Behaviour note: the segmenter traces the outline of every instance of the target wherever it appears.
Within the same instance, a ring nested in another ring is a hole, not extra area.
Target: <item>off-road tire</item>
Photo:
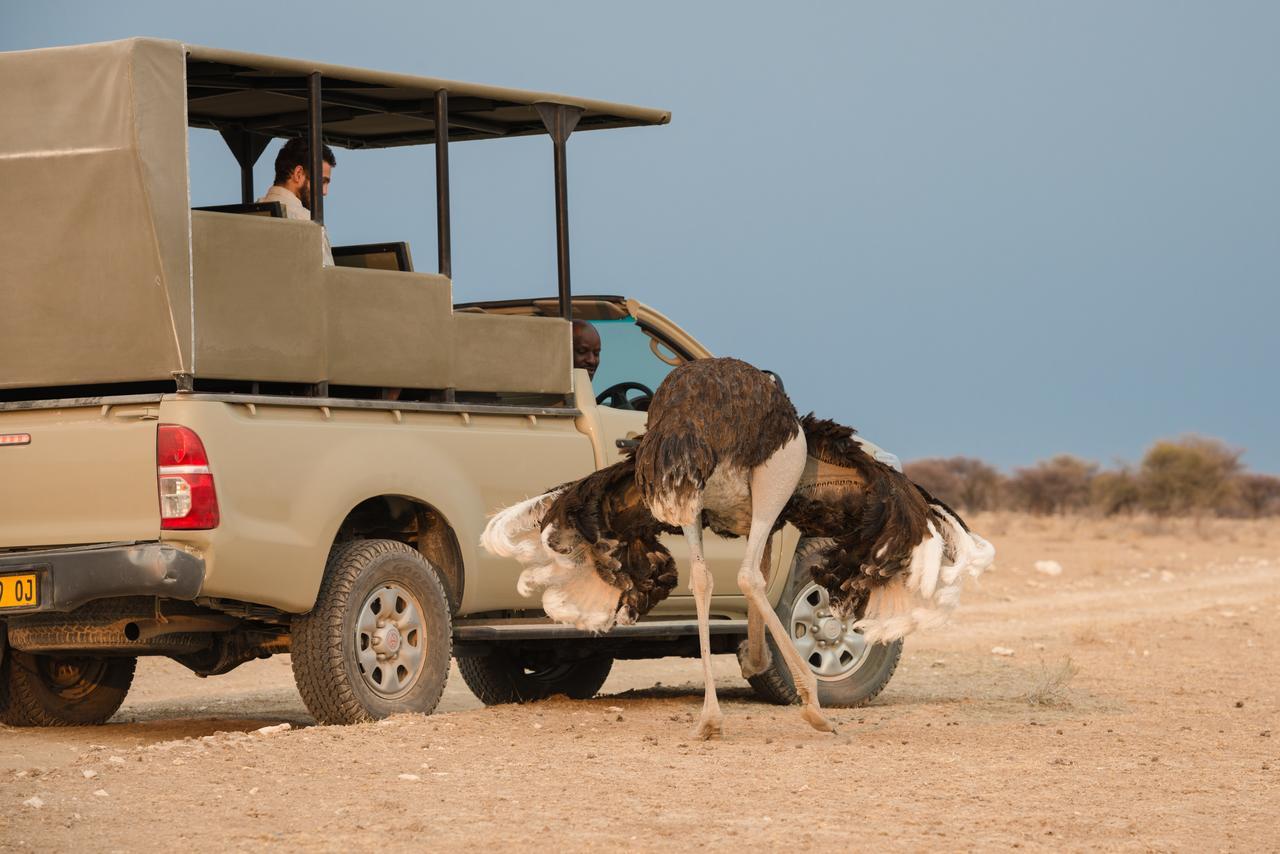
[[[859,666],[845,677],[837,680],[818,679],[817,683],[819,704],[826,708],[849,708],[866,705],[885,688],[896,670],[902,652],[903,640],[872,645]],[[767,634],[766,639],[771,659],[769,666],[761,672],[747,678],[758,697],[766,701],[781,705],[788,705],[800,702],[793,679],[771,634]],[[792,573],[775,610],[783,625],[790,626],[792,613],[798,595],[812,581],[806,567],[793,567]]]
[[[8,725],[42,727],[95,725],[105,723],[116,712],[126,697],[134,675],[137,658],[29,654],[9,648],[0,664],[0,721]]]
[[[459,658],[458,663],[460,672],[469,689],[485,705],[532,702],[556,695],[565,695],[574,699],[589,699],[597,694],[609,675],[613,662],[611,657],[596,657],[557,664],[541,670],[530,670],[513,652],[500,648],[486,656]]]
[[[396,713],[430,714],[438,703],[448,677],[451,654],[452,632],[448,600],[436,571],[419,552],[399,541],[374,539],[352,541],[336,545],[330,553],[315,607],[309,613],[293,617],[291,632],[292,666],[296,684],[307,708],[320,724],[354,724],[380,719]],[[421,671],[404,696],[389,700],[373,691],[362,674],[356,648],[357,615],[370,594],[385,584],[395,584],[410,592],[421,606],[424,655]]]

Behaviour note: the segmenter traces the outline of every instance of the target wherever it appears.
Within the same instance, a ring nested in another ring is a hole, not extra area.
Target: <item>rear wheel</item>
[[[460,658],[458,662],[460,672],[465,682],[474,695],[487,705],[538,701],[554,695],[565,695],[574,699],[588,699],[596,695],[610,673],[613,662],[612,657],[595,657],[572,661],[542,661],[522,655],[514,650],[500,648],[485,656]]]
[[[112,658],[86,655],[64,654],[45,655],[20,652],[9,648],[0,663],[0,721],[13,726],[37,726],[44,727],[104,724],[119,708],[126,696],[134,676],[136,657]]]
[[[359,540],[337,545],[332,551],[314,610],[294,618],[292,629],[292,661],[295,681],[306,706],[319,723],[352,724],[383,718],[395,713],[430,713],[436,707],[448,678],[452,635],[448,604],[442,584],[429,562],[409,545],[391,540]]]
[[[819,703],[826,708],[848,708],[866,704],[883,690],[896,670],[904,642],[900,640],[887,644],[870,644],[853,627],[856,617],[841,619],[832,612],[827,591],[806,577],[792,578],[778,605],[777,613],[800,655],[816,677]],[[762,699],[779,704],[791,704],[800,701],[793,680],[773,639],[770,635],[767,640],[772,661],[765,671],[750,677],[748,681]]]

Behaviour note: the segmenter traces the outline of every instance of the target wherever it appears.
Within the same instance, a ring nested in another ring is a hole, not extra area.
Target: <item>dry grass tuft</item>
[[[1055,665],[1050,666],[1041,661],[1041,669],[1035,684],[1024,696],[1025,701],[1032,706],[1052,706],[1063,707],[1071,705],[1071,693],[1068,686],[1078,672],[1078,668],[1070,657],[1066,656]]]
[[[1077,628],[1072,637],[1073,642],[1080,645],[1093,645],[1102,643],[1103,639],[1099,630],[1095,624],[1086,624]]]

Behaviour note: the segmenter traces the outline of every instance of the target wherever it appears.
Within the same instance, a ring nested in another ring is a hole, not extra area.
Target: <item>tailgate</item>
[[[0,438],[0,461],[0,548],[159,539],[160,529],[156,468],[157,400],[153,402],[44,409],[0,409]]]

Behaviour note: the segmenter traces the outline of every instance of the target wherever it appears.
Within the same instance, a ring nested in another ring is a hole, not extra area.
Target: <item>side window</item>
[[[601,339],[600,362],[591,384],[597,393],[618,383],[625,382],[641,383],[654,391],[670,371],[684,360],[666,346],[648,335],[630,318],[615,320],[591,320]]]

